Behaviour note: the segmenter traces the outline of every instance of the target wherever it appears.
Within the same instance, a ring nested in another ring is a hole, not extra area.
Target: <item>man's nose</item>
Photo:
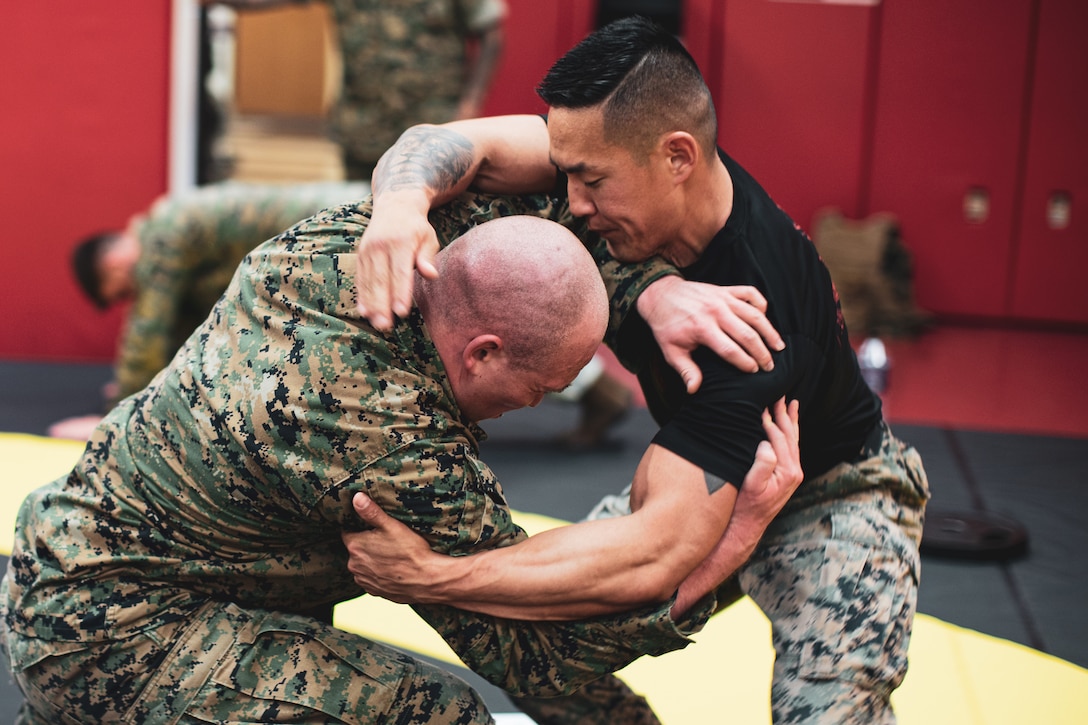
[[[571,213],[576,216],[583,217],[588,217],[596,213],[596,208],[586,192],[584,184],[572,181],[568,181],[568,197]]]

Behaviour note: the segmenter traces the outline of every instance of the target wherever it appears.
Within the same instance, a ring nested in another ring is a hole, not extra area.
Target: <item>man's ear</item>
[[[504,349],[503,342],[499,336],[492,334],[481,334],[470,340],[465,346],[462,353],[462,363],[465,370],[470,374],[479,374],[483,367],[497,359]]]
[[[662,150],[676,182],[683,183],[691,174],[701,156],[701,150],[697,141],[689,132],[675,131],[666,135],[662,140]]]

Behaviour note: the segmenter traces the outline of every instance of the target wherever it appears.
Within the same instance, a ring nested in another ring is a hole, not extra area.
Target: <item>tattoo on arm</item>
[[[472,142],[461,134],[446,129],[430,127],[408,129],[388,152],[382,156],[376,167],[373,180],[375,197],[387,191],[409,188],[427,188],[440,194],[449,191],[462,181],[471,168],[474,156]]]
[[[727,483],[724,479],[704,470],[704,476],[708,491],[711,495],[723,487]]]

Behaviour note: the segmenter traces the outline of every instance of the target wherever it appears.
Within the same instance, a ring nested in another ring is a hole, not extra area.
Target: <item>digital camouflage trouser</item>
[[[208,603],[187,619],[121,641],[47,657],[15,674],[26,700],[17,725],[66,725],[80,722],[160,725],[218,722],[284,723],[363,723],[467,725],[494,723],[481,697],[466,683],[451,674],[391,648],[338,629],[312,617],[239,608],[230,604]]]
[[[775,724],[821,723],[829,725],[895,723],[889,697],[905,676],[909,641],[915,612],[920,570],[918,549],[929,488],[919,455],[884,428],[876,446],[856,462],[840,465],[820,477],[804,483],[785,510],[771,524],[751,559],[717,593],[720,609],[748,594],[771,620],[776,655],[772,684],[772,714]],[[516,704],[542,725],[609,725],[611,708],[623,708],[628,714],[625,723],[649,724],[658,722],[647,703],[613,676],[567,698],[518,699]],[[729,721],[727,707],[720,718]]]

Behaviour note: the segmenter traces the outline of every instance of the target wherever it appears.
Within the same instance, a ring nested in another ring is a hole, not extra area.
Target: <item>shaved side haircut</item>
[[[677,38],[657,24],[637,16],[615,21],[588,36],[555,63],[537,88],[538,95],[551,107],[579,109],[602,105],[605,139],[639,154],[648,151],[661,135],[674,131],[687,131],[697,140],[706,156],[712,158],[716,156],[717,121],[712,97],[695,61]]]

